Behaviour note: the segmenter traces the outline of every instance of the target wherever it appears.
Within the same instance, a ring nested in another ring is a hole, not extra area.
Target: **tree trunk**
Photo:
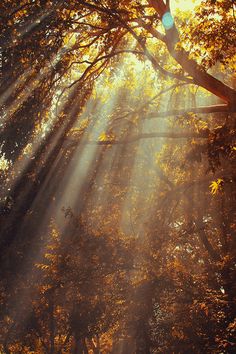
[[[195,219],[195,224],[197,227],[197,231],[199,235],[199,237],[202,243],[210,256],[212,260],[217,261],[221,260],[220,259],[220,257],[213,247],[209,241],[205,231],[205,226],[201,216],[198,216],[196,220]]]

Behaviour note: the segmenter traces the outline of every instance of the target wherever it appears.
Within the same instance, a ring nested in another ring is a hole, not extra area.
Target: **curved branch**
[[[166,35],[165,42],[168,50],[171,56],[180,64],[183,69],[193,77],[194,83],[204,88],[208,91],[225,101],[228,105],[234,109],[236,108],[236,91],[222,82],[217,79],[206,72],[203,67],[199,65],[193,60],[189,58],[189,53],[181,47],[176,50],[176,45],[180,40],[178,31],[175,24],[169,29],[165,29]],[[154,8],[161,18],[162,18],[166,11],[169,11],[166,4],[161,0],[148,0],[149,4]]]

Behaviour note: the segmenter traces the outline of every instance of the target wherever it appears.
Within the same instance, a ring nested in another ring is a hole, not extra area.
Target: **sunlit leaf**
[[[209,187],[210,187],[211,191],[211,194],[214,195],[218,193],[221,189],[224,181],[222,180],[224,179],[218,178],[217,180],[213,181],[212,182]]]

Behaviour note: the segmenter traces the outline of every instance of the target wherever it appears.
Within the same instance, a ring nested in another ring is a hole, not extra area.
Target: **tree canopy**
[[[0,263],[0,353],[146,354],[151,353],[235,353],[235,264],[236,144],[235,140],[236,88],[236,25],[236,3],[232,0],[207,0],[188,2],[156,0],[19,0],[1,0],[0,9]]]

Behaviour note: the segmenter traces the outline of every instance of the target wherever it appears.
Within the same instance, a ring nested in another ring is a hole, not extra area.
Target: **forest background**
[[[122,354],[173,353],[236,353],[235,332],[235,248],[236,226],[235,218],[236,146],[235,138],[236,86],[236,25],[236,5],[234,0],[171,1],[155,0],[53,0],[2,0],[0,7],[0,224],[0,352],[5,354],[26,353]]]

